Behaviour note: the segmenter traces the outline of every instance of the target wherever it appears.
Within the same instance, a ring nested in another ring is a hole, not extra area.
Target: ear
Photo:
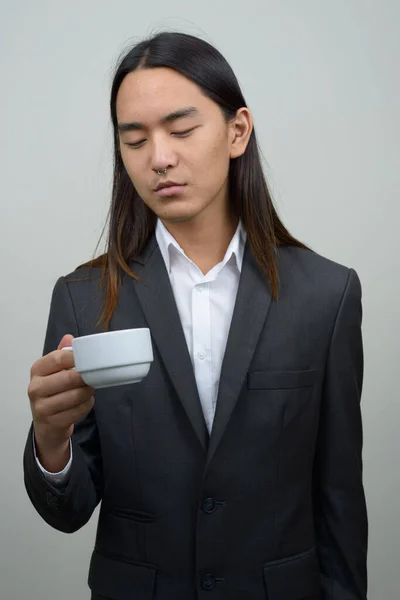
[[[230,123],[231,143],[230,154],[230,158],[236,158],[244,154],[253,128],[253,123],[251,114],[247,107],[242,107],[237,111],[236,115]]]

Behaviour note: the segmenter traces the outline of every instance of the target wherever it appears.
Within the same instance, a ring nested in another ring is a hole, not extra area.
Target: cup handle
[[[72,346],[69,346],[61,348],[61,350],[66,350],[73,351],[73,350]],[[70,368],[66,370],[76,370],[76,368],[74,367]]]

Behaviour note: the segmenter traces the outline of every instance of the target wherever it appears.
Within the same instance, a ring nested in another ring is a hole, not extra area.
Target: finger
[[[34,402],[38,399],[43,398],[47,398],[78,388],[89,388],[84,381],[79,373],[75,371],[64,370],[44,377],[34,376],[31,380],[28,387],[28,397]]]
[[[72,369],[75,365],[73,352],[57,349],[43,356],[34,363],[31,368],[31,377],[36,375],[45,376],[58,372],[64,369]]]
[[[87,415],[91,411],[93,407],[95,402],[94,397],[90,397],[89,399],[82,403],[74,407],[67,410],[58,412],[49,419],[49,423],[55,428],[64,429],[68,428],[72,424],[76,424],[79,420]]]
[[[76,388],[76,389],[49,397],[40,398],[34,405],[35,418],[45,423],[49,423],[51,418],[55,415],[72,409],[73,410],[85,403],[94,396],[93,395],[91,388],[85,387],[87,388]]]
[[[62,349],[63,347],[67,347],[72,345],[72,341],[74,338],[75,337],[70,334],[65,334],[61,340],[59,344],[57,349]]]

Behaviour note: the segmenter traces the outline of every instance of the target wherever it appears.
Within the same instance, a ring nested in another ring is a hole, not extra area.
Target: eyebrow
[[[199,110],[195,107],[191,106],[187,106],[177,110],[165,116],[160,119],[160,124],[170,123],[178,119],[187,117],[196,116],[200,114]],[[143,123],[137,122],[128,122],[126,123],[118,123],[118,130],[122,133],[126,132],[146,129],[146,127]]]

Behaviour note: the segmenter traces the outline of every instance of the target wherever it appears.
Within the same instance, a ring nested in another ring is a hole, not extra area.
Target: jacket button
[[[212,590],[215,586],[215,579],[212,574],[207,574],[202,577],[201,585],[204,590]]]
[[[214,512],[216,508],[216,502],[214,498],[207,498],[203,501],[202,505],[203,511],[208,514],[210,514]]]
[[[46,502],[48,506],[56,508],[58,507],[58,501],[56,496],[49,492],[46,492]]]
[[[46,492],[46,502],[47,506],[58,512],[60,509],[57,498],[57,496],[56,496],[50,492]]]

